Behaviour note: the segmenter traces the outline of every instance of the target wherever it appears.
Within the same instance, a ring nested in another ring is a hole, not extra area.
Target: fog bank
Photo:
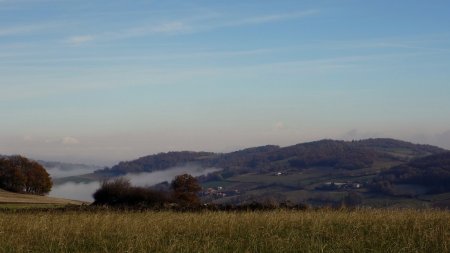
[[[162,171],[157,171],[149,173],[130,173],[124,177],[129,179],[132,185],[137,186],[151,186],[163,182],[168,181],[168,182],[172,181],[175,176],[187,173],[193,176],[198,176],[205,175],[222,170],[218,168],[203,168],[191,166],[185,166],[181,167],[176,167]],[[92,202],[93,200],[92,194],[100,187],[100,183],[96,181],[95,182],[83,183],[68,182],[58,185],[54,185],[48,196],[54,197],[86,201]]]

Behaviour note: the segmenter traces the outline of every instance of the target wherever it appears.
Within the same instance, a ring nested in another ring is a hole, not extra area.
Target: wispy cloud
[[[73,45],[78,45],[95,40],[106,41],[146,36],[158,34],[164,34],[168,35],[173,34],[187,33],[191,30],[189,26],[183,22],[179,21],[171,21],[173,22],[159,23],[160,24],[142,26],[134,27],[113,32],[107,32],[101,33],[95,36],[91,35],[79,35],[70,37],[66,39],[66,42]]]
[[[156,34],[175,34],[184,33],[190,31],[191,29],[185,22],[181,21],[170,21],[172,22],[167,22],[144,26],[134,27],[117,32],[103,34],[111,39],[117,39],[135,37],[139,37]]]
[[[199,51],[186,53],[168,54],[140,55],[124,55],[102,56],[60,57],[38,57],[30,59],[28,58],[11,61],[10,59],[9,63],[13,62],[23,64],[59,63],[82,62],[107,62],[109,63],[127,61],[131,62],[136,61],[146,61],[147,63],[151,61],[163,61],[184,60],[207,59],[212,58],[216,59],[221,58],[229,58],[247,56],[254,56],[268,54],[285,50],[284,48],[260,48],[262,49],[243,50],[221,51]],[[5,58],[10,58],[18,56],[20,54],[0,54],[0,59]],[[29,54],[23,54],[26,56]]]
[[[285,129],[286,126],[284,122],[280,121],[278,122],[276,122],[273,127],[274,130],[279,131]]]
[[[0,0],[0,4],[19,4],[30,3],[34,3],[51,2],[56,2],[59,0]]]
[[[80,143],[81,142],[77,139],[73,137],[68,136],[63,138],[62,137],[61,143],[64,145],[75,145]]]
[[[307,59],[302,60],[257,62],[250,64],[238,64],[221,66],[193,65],[186,67],[158,67],[140,63],[134,65],[127,75],[116,71],[116,67],[112,66],[104,69],[97,69],[94,73],[89,70],[77,69],[77,78],[45,78],[46,82],[39,84],[39,89],[35,89],[37,83],[29,83],[22,81],[11,82],[11,85],[4,85],[0,97],[0,101],[22,100],[41,97],[55,96],[59,94],[67,94],[89,92],[101,90],[143,85],[170,84],[195,80],[201,80],[205,78],[214,78],[218,80],[234,76],[258,77],[264,75],[281,74],[298,76],[311,76],[337,72],[366,70],[373,61],[381,62],[402,59],[416,58],[417,54],[401,53],[392,54],[383,54],[355,55],[351,56]],[[129,81],[131,77],[135,80],[140,80],[131,85]],[[224,55],[237,53],[229,52]],[[105,57],[104,61],[111,61]],[[129,62],[129,58],[123,58]],[[60,83],[66,84],[61,87]],[[47,69],[44,65],[43,70]],[[239,52],[243,54],[248,52]],[[94,58],[90,60],[99,60]],[[37,66],[32,68],[36,70]]]
[[[244,17],[233,19],[229,17],[226,19],[220,19],[221,16],[213,15],[209,15],[199,18],[193,18],[159,23],[132,27],[112,32],[103,32],[96,36],[90,36],[80,35],[69,37],[66,41],[72,44],[79,44],[94,40],[95,39],[106,41],[148,36],[161,34],[166,35],[175,35],[206,32],[228,27],[235,27],[257,25],[269,23],[279,22],[287,20],[298,19],[315,15],[320,12],[317,10],[308,10],[304,11],[300,11],[285,13],[272,14],[249,17]]]
[[[43,24],[32,24],[30,25],[24,25],[8,27],[0,27],[0,37],[10,36],[28,34],[50,29],[55,27],[55,25]]]
[[[220,24],[215,27],[240,26],[253,25],[257,25],[267,23],[279,22],[283,21],[288,20],[303,18],[315,15],[319,13],[319,11],[317,10],[307,10],[305,11],[292,12],[288,13],[272,14],[260,16],[251,17],[247,18],[239,19],[221,24]]]
[[[446,52],[450,51],[446,48],[440,48],[440,43],[444,43],[448,44],[450,40],[447,36],[440,36],[437,38],[431,39],[429,38],[435,36],[431,34],[425,34],[423,35],[417,35],[414,37],[385,37],[368,39],[360,40],[335,40],[317,41],[313,44],[309,45],[310,49],[320,48],[324,48],[336,50],[337,49],[402,49],[417,50],[426,51]]]
[[[168,23],[164,23],[154,27],[151,30],[150,28],[150,32],[159,33],[165,33],[182,32],[190,30],[190,29],[185,23],[181,22],[170,22]]]
[[[95,39],[95,36],[91,35],[81,35],[79,36],[73,36],[67,39],[67,41],[69,44],[76,45],[82,44],[93,40]]]

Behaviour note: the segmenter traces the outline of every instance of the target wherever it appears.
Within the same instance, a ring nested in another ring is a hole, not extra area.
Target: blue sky
[[[325,138],[354,139],[373,137],[390,137],[450,147],[450,1],[359,1],[353,0],[297,1],[166,1],[0,0],[0,153],[26,155],[34,158],[110,165],[122,159],[131,159],[147,154],[172,150],[190,150],[227,151],[256,145],[273,144],[286,145]]]

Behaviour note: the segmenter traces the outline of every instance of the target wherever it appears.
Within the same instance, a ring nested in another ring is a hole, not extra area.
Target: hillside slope
[[[377,178],[378,183],[381,183],[391,188],[384,189],[391,193],[396,194],[392,186],[402,184],[415,185],[425,187],[426,192],[431,193],[441,193],[450,192],[450,152],[446,152],[415,159],[405,164],[393,167],[380,174]]]
[[[273,199],[279,202],[290,201],[296,203],[307,203],[313,205],[338,205],[350,198],[350,203],[362,203],[372,206],[380,206],[419,207],[432,204],[435,196],[422,196],[425,192],[420,187],[415,190],[421,198],[406,196],[395,196],[373,192],[373,181],[382,173],[393,167],[399,166],[419,158],[440,154],[447,151],[438,147],[426,145],[420,145],[392,139],[367,139],[369,140],[351,141],[323,140],[282,147],[271,145],[250,148],[228,153],[188,152],[189,151],[163,153],[142,157],[132,161],[122,162],[108,169],[99,170],[94,173],[64,179],[56,183],[71,181],[84,182],[118,176],[125,176],[129,173],[150,173],[180,166],[209,168],[214,167],[222,170],[198,178],[203,186],[202,199],[206,202],[241,204],[256,201],[265,201]],[[445,199],[448,197],[443,195],[436,198]]]
[[[299,144],[286,147],[275,146],[271,145],[251,148],[228,153],[188,152],[189,151],[162,153],[142,157],[132,161],[122,162],[110,168],[95,171],[98,176],[108,176],[123,175],[130,173],[150,172],[167,169],[171,167],[184,165],[188,163],[194,163],[201,167],[214,167],[221,168],[229,174],[242,174],[252,172],[266,173],[282,170],[297,170],[312,167],[332,167],[338,169],[347,169],[351,170],[367,168],[380,161],[397,162],[405,162],[418,157],[444,152],[444,149],[427,145],[420,145],[392,139],[370,139],[358,141],[347,141],[325,140]]]
[[[65,205],[69,204],[78,205],[85,203],[86,202],[56,198],[55,198],[44,196],[24,194],[14,193],[6,191],[0,189],[0,204],[46,204]]]

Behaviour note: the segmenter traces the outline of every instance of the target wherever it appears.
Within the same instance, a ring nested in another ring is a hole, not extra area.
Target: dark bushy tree
[[[46,170],[38,163],[21,156],[12,156],[10,157],[6,157],[0,158],[0,188],[14,192],[26,192],[26,193],[42,195],[47,193],[51,190],[52,182],[50,177]]]
[[[129,180],[124,178],[118,178],[108,181],[104,181],[101,186],[93,195],[95,201],[94,203],[98,205],[123,206],[154,207],[161,206],[165,203],[169,201],[166,193],[162,191],[153,190],[148,188],[131,186]]]
[[[171,185],[173,190],[173,196],[176,201],[180,204],[184,206],[196,206],[200,204],[200,200],[198,196],[198,192],[202,189],[198,182],[196,178],[188,174],[184,174],[182,175],[176,176]]]
[[[118,178],[116,179],[107,181],[103,181],[100,188],[92,195],[94,199],[96,204],[106,204],[113,205],[122,204],[123,201],[128,192],[131,187],[129,180],[122,178]]]
[[[101,186],[93,195],[96,205],[106,205],[113,206],[155,208],[162,207],[171,202],[176,202],[181,207],[198,207],[200,203],[200,199],[197,195],[201,188],[196,178],[187,174],[177,176],[172,182],[171,187],[172,191],[171,194],[167,191],[149,188],[132,186],[129,180],[125,178],[115,178],[111,180],[102,182]]]

